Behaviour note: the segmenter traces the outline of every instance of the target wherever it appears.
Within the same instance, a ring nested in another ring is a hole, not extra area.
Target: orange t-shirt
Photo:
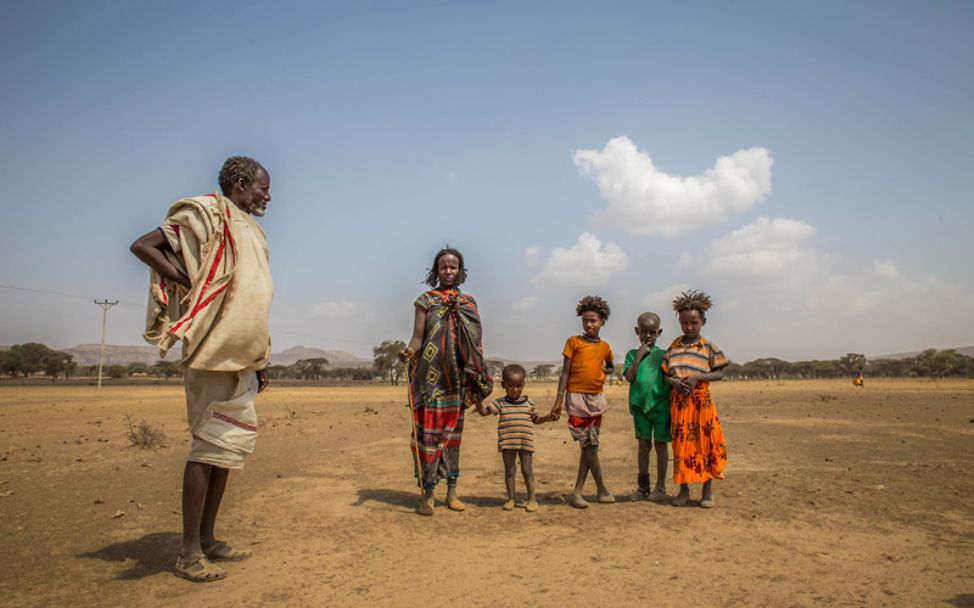
[[[571,360],[569,377],[566,390],[569,392],[595,394],[602,392],[605,378],[605,364],[613,361],[613,353],[608,343],[602,340],[594,342],[580,336],[572,336],[567,340],[562,354]]]

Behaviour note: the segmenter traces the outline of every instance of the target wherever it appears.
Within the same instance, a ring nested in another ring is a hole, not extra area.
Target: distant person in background
[[[863,370],[859,369],[856,374],[853,380],[853,385],[859,387],[864,387],[864,379]]]
[[[254,449],[257,430],[255,396],[268,386],[267,366],[270,349],[268,318],[273,290],[264,231],[252,216],[263,217],[270,199],[270,177],[266,169],[252,158],[238,156],[227,159],[219,173],[220,193],[178,200],[170,208],[161,226],[137,239],[131,246],[132,253],[151,268],[150,298],[145,339],[160,348],[160,357],[181,340],[188,423],[193,439],[184,472],[182,497],[183,545],[175,565],[176,574],[193,581],[206,582],[223,579],[228,573],[213,561],[240,561],[251,554],[215,539],[215,523],[230,469],[243,469],[245,459]]]
[[[453,511],[465,511],[465,506],[458,496],[456,487],[460,471],[459,462],[465,410],[473,404],[482,415],[486,412],[482,402],[492,391],[493,381],[487,371],[482,344],[482,327],[476,300],[470,295],[459,290],[467,275],[462,254],[454,248],[447,247],[436,253],[425,281],[431,288],[415,299],[413,336],[400,353],[400,359],[408,364],[410,393],[413,412],[414,435],[411,445],[423,495],[416,512],[427,517],[433,515],[435,503],[433,492],[439,481],[445,478],[447,482],[446,506]]]
[[[709,382],[722,379],[722,370],[729,362],[721,350],[699,333],[706,322],[706,313],[711,307],[711,299],[706,293],[689,289],[673,301],[673,308],[677,315],[683,335],[675,340],[663,356],[661,367],[672,389],[670,415],[675,484],[680,484],[679,494],[671,501],[673,506],[685,506],[689,499],[689,483],[703,482],[701,508],[712,508],[716,506],[713,490],[713,479],[722,479],[727,460],[726,445],[715,406],[709,391]]]

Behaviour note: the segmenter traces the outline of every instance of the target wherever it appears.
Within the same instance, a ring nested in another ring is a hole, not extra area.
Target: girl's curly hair
[[[459,264],[459,270],[456,281],[455,286],[459,286],[460,284],[464,283],[467,277],[467,271],[464,262],[464,257],[460,251],[447,245],[435,255],[432,265],[429,269],[424,282],[431,287],[435,289],[439,285],[438,266],[439,259],[445,255],[452,255],[458,258]]]
[[[596,313],[601,317],[603,321],[607,321],[610,315],[610,308],[607,302],[597,295],[588,295],[581,299],[576,306],[576,315],[580,317],[583,313],[591,311]]]
[[[691,289],[681,293],[679,297],[675,298],[672,303],[673,309],[677,314],[686,310],[697,310],[701,315],[705,317],[705,313],[712,307],[712,302],[710,296],[701,291]]]

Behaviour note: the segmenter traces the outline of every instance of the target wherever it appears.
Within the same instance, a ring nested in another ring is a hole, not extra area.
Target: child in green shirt
[[[661,332],[659,316],[651,312],[640,314],[634,329],[640,344],[639,348],[631,350],[626,355],[624,366],[624,377],[630,382],[629,397],[629,410],[633,417],[636,437],[638,442],[638,486],[633,496],[634,500],[649,500],[663,503],[669,499],[665,487],[668,459],[666,443],[671,441],[670,428],[670,387],[665,381],[661,366],[664,350],[654,345]],[[657,454],[657,479],[655,487],[650,493],[649,454],[654,446]]]

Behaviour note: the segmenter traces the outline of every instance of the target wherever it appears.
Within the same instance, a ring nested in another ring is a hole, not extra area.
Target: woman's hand
[[[406,346],[398,353],[399,359],[400,357],[401,362],[405,363],[412,359],[414,355],[413,351],[410,347]]]
[[[695,387],[700,380],[700,374],[691,374],[691,375],[683,379],[683,383],[686,392],[691,392]]]

